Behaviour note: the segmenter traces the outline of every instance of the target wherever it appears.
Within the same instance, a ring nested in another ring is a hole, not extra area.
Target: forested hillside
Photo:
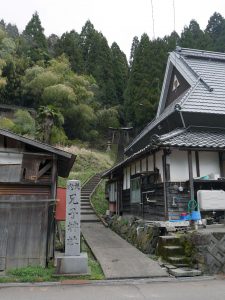
[[[0,20],[0,103],[34,108],[37,113],[35,118],[26,111],[21,110],[16,112],[13,120],[1,119],[0,126],[10,129],[22,134],[34,135],[41,140],[52,143],[66,143],[70,140],[80,139],[98,147],[105,147],[109,127],[134,126],[136,133],[148,122],[154,117],[158,102],[168,54],[177,45],[185,47],[225,52],[225,20],[219,13],[215,13],[209,20],[205,30],[201,30],[197,21],[193,20],[183,30],[180,36],[174,31],[167,37],[150,40],[146,33],[139,38],[134,36],[129,61],[115,42],[110,46],[102,33],[95,30],[94,25],[88,20],[79,33],[74,30],[65,33],[60,37],[54,34],[46,38],[38,13],[35,13],[25,28],[23,32],[19,32],[17,26],[9,23],[5,20]]]

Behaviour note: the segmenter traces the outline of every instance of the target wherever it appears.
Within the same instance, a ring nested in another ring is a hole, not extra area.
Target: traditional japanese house
[[[183,212],[187,212],[187,204],[190,199],[197,199],[198,190],[225,190],[224,174],[225,170],[225,54],[177,47],[169,56],[156,117],[130,144],[125,150],[126,159],[116,165],[105,173],[103,177],[108,179],[107,192],[111,210],[119,214],[131,214],[152,220],[178,219]],[[218,209],[215,204],[214,210]]]
[[[8,131],[0,129],[0,270],[15,268],[30,265],[38,265],[45,266],[49,259],[53,257],[54,233],[54,208],[56,196],[57,176],[67,177],[75,160],[75,156],[71,154],[42,143],[20,136]]]

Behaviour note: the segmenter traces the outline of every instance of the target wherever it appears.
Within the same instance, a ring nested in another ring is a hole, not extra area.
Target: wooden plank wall
[[[2,262],[1,267],[2,269],[6,268],[9,269],[21,267],[29,265],[37,265],[46,266],[46,247],[47,235],[48,213],[48,202],[42,202],[38,203],[38,201],[32,202],[22,202],[18,201],[18,203],[0,203],[0,245],[0,261]]]
[[[144,215],[144,219],[149,220],[153,220],[157,221],[164,220],[164,194],[163,183],[159,183],[151,186],[147,186],[143,187],[142,192],[145,192],[153,189],[154,193],[148,194],[149,200],[154,200],[157,202],[150,203],[146,201],[146,197],[143,195]]]

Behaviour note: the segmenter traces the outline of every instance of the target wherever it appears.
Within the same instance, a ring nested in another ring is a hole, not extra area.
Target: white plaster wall
[[[146,162],[146,158],[145,158],[141,160],[141,169],[142,171],[146,171],[147,169]]]
[[[126,188],[129,189],[130,189],[130,178],[131,168],[129,165],[127,168],[126,177],[127,181],[126,182]]]
[[[136,162],[132,163],[131,168],[131,175],[134,175],[135,173],[135,163]]]
[[[148,171],[153,171],[154,167],[153,159],[153,155],[149,155],[151,156],[148,156]]]
[[[159,172],[161,176],[161,177],[163,181],[163,168],[162,161],[163,151],[161,150],[157,152],[156,151],[155,158],[155,164],[157,169],[158,167],[159,171]]]
[[[139,160],[137,161],[136,162],[136,173],[140,173],[140,160]]]
[[[200,176],[203,176],[211,174],[211,173],[220,175],[219,157],[218,152],[199,152],[199,158],[200,172]]]
[[[172,150],[172,152],[167,158],[167,163],[170,164],[170,176],[171,182],[174,181],[176,182],[189,180],[189,176],[188,157],[188,152],[186,151]],[[192,157],[193,173],[193,177],[197,177],[196,164],[195,158],[195,154],[192,150]]]

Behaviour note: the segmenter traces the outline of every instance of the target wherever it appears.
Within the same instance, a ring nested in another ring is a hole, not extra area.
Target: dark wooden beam
[[[167,154],[165,149],[162,157],[163,173],[163,183],[164,199],[164,214],[165,220],[168,220],[168,210],[167,193],[167,188],[166,183],[167,179],[166,168],[166,160]]]
[[[219,158],[220,172],[220,176],[223,177],[224,177],[225,173],[224,175],[224,168],[223,153],[221,152],[219,152]]]
[[[40,170],[39,171],[37,176],[37,180],[38,179],[48,171],[52,166],[52,161],[50,162],[46,165]]]
[[[189,150],[188,153],[188,158],[189,174],[189,178],[190,190],[191,200],[195,199],[194,198],[194,188],[193,173],[192,157],[192,151]]]
[[[196,171],[197,177],[200,177],[200,172],[199,157],[199,152],[197,151],[195,151],[195,155],[196,165]]]

